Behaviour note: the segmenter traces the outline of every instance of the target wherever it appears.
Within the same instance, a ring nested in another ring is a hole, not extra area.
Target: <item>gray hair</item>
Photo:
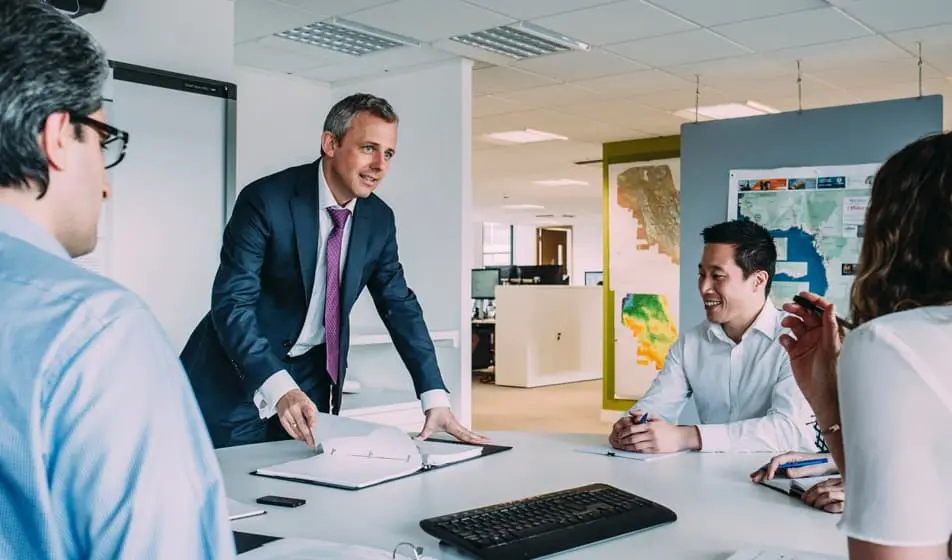
[[[92,36],[62,13],[41,0],[0,0],[0,96],[0,188],[29,189],[31,182],[39,189],[38,199],[45,195],[49,181],[49,163],[38,142],[38,136],[48,117],[60,111],[87,117],[102,107],[102,92],[109,70],[106,54]],[[77,124],[74,129],[77,139],[83,138],[81,128]]]
[[[389,123],[398,122],[398,117],[393,108],[386,99],[367,93],[355,93],[338,101],[330,110],[325,120],[323,130],[332,134],[339,144],[349,129],[355,116],[360,113],[367,112]]]

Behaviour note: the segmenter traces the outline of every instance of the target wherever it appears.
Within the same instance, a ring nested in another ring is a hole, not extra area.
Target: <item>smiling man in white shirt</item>
[[[705,321],[681,334],[669,350],[663,368],[643,398],[614,425],[609,439],[613,447],[624,450],[651,453],[691,450],[718,452],[739,451],[815,451],[813,413],[793,378],[788,356],[779,342],[782,316],[769,297],[777,258],[776,246],[769,232],[760,225],[745,220],[725,222],[706,228],[702,234],[705,245],[698,271],[698,286],[707,316]],[[693,395],[698,411],[700,425],[676,425],[683,407]]]

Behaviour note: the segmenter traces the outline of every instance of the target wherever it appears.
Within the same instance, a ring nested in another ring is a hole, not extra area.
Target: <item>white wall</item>
[[[537,264],[537,249],[536,226],[523,224],[513,224],[513,264],[518,265],[533,265]]]
[[[457,59],[448,62],[332,87],[332,100],[360,91],[383,96],[392,104],[400,119],[397,152],[386,177],[376,192],[395,212],[400,257],[409,284],[420,300],[430,331],[457,331],[461,342],[457,348],[446,342],[436,342],[437,355],[456,415],[466,425],[470,424],[470,272],[472,261],[466,257],[474,247],[471,214],[471,89],[471,61]],[[359,377],[365,386],[410,389],[410,379],[393,349],[361,347],[350,349],[349,372]],[[366,291],[351,313],[352,334],[386,332]]]
[[[237,185],[239,190],[256,179],[282,169],[316,160],[320,154],[320,134],[326,114],[333,103],[330,86],[310,80],[240,66],[235,69],[235,77],[238,87],[238,108]]]
[[[110,58],[128,63],[220,80],[232,81],[234,54],[234,0],[113,0],[106,3],[102,12],[81,17],[76,21],[92,32],[105,47]]]

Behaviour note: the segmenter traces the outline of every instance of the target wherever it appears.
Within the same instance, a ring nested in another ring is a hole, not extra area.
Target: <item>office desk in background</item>
[[[672,508],[680,518],[673,524],[559,555],[560,559],[628,558],[634,554],[641,558],[722,560],[744,546],[779,547],[846,556],[846,537],[835,528],[840,516],[811,509],[793,498],[750,482],[748,474],[769,459],[769,454],[711,454],[689,453],[648,463],[575,452],[580,447],[603,444],[605,436],[498,432],[488,434],[495,442],[515,446],[511,451],[358,491],[339,490],[248,475],[251,470],[313,453],[298,441],[251,445],[217,450],[229,497],[251,504],[259,496],[270,494],[304,498],[308,504],[294,509],[267,507],[269,514],[232,522],[232,530],[286,537],[311,538],[390,549],[399,541],[411,541],[425,547],[425,553],[441,560],[460,558],[439,548],[437,541],[419,529],[420,519],[596,482],[611,484]]]

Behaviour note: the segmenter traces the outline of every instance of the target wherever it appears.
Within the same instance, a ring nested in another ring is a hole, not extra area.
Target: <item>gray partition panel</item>
[[[109,201],[108,258],[107,274],[141,296],[163,325],[176,352],[180,350],[194,326],[209,308],[211,284],[217,267],[222,231],[235,197],[235,124],[236,85],[112,62],[111,101],[106,108],[108,121],[131,134],[125,160],[110,173],[114,197]]]
[[[698,293],[696,264],[700,258],[703,246],[700,234],[704,227],[727,219],[729,173],[730,169],[753,169],[792,166],[844,165],[882,162],[905,145],[925,135],[942,131],[942,96],[935,95],[923,97],[775,114],[755,117],[685,124],[681,129],[681,215],[680,324],[683,330],[704,320],[704,314]]]

